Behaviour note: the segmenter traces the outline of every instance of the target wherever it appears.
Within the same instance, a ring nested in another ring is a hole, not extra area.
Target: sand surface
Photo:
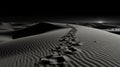
[[[115,34],[114,34],[104,31],[92,28],[82,26],[74,25],[72,26],[75,26],[77,30],[78,30],[76,34],[79,41],[81,42],[85,42],[86,43],[82,46],[76,48],[82,49],[82,52],[76,53],[78,54],[70,55],[66,55],[73,61],[67,62],[69,64],[65,67],[120,67],[120,36]],[[0,46],[0,67],[34,67],[34,63],[38,62],[40,57],[46,56],[52,54],[52,52],[50,52],[50,48],[53,48],[59,45],[59,41],[58,41],[60,37],[64,36],[72,28],[64,28],[66,29],[62,29],[56,30],[42,34],[26,37],[13,40],[5,43],[1,43]],[[49,65],[48,65],[47,67],[53,67]],[[42,67],[41,65],[40,67]],[[94,42],[95,41],[97,42]]]

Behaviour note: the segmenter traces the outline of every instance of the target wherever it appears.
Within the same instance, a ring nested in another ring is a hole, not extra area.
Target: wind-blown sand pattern
[[[64,67],[120,67],[120,40],[119,42],[120,38],[119,35],[114,34],[104,31],[87,27],[82,26],[72,25],[75,26],[78,31],[77,30],[76,35],[79,41],[81,42],[85,42],[85,44],[83,46],[77,47],[76,48],[82,49],[82,52],[79,52],[75,54],[71,55],[67,55],[71,60],[70,62],[66,62],[69,64]],[[39,62],[39,58],[42,57],[52,54],[52,53],[50,50],[50,48],[54,48],[60,45],[58,39],[63,36],[72,29],[68,28],[65,28],[63,29],[56,30],[42,34],[32,36],[21,38],[6,42],[7,43],[1,43],[0,46],[0,67],[34,67],[34,63]],[[47,65],[47,67],[52,67],[49,65]],[[40,67],[42,67],[41,65]]]

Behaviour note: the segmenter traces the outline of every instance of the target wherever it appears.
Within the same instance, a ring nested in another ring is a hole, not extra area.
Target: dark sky
[[[28,9],[26,8],[22,9],[16,8],[18,9],[13,8],[15,9],[7,8],[5,8],[1,10],[0,15],[0,19],[1,23],[3,21],[8,21],[6,22],[12,21],[17,22],[22,21],[20,22],[24,21],[29,22],[44,21],[55,21],[70,20],[68,21],[73,20],[92,20],[96,19],[94,20],[99,19],[97,20],[101,19],[108,20],[116,21],[120,21],[120,10],[98,10],[90,9],[92,10],[88,9],[90,10],[85,9],[87,10],[82,9],[84,10],[80,9],[82,10],[74,9],[62,9],[64,10],[60,9]]]

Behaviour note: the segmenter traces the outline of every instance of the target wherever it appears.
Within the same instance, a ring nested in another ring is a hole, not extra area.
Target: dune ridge
[[[78,30],[76,34],[79,41],[86,42],[83,46],[79,47],[76,47],[82,49],[82,52],[72,55],[66,55],[73,61],[68,62],[67,61],[68,65],[64,67],[120,67],[120,52],[119,54],[120,48],[119,50],[120,46],[120,37],[117,35],[104,31],[87,27],[81,26],[77,26],[76,24],[76,29]],[[34,67],[34,63],[39,61],[38,59],[41,57],[46,56],[52,54],[50,51],[50,48],[55,48],[53,47],[59,46],[59,41],[58,43],[59,38],[66,34],[68,31],[69,33],[70,28],[66,28],[68,29],[61,29],[54,31],[49,32],[42,34],[32,36],[18,39],[14,41],[10,41],[6,43],[1,43],[0,46],[0,67]],[[47,67],[52,67],[48,65]],[[97,42],[94,42],[95,41]]]

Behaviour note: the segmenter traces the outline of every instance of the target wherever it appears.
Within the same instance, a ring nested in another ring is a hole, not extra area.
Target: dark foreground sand
[[[105,31],[100,30],[87,27],[74,25],[77,29],[78,30],[76,34],[79,41],[84,42],[86,43],[82,46],[76,48],[79,48],[83,51],[76,54],[72,55],[67,55],[71,60],[70,62],[66,62],[69,64],[65,67],[120,67],[120,36],[115,34],[110,33]],[[59,38],[66,34],[70,29],[71,28],[64,28],[66,29],[61,29],[49,32],[42,34],[32,36],[21,38],[11,41],[5,43],[1,43],[0,46],[0,67],[34,67],[34,63],[38,62],[40,57],[46,56],[52,54],[52,53],[50,50],[50,48],[53,48],[59,45]],[[51,67],[49,64],[47,67]],[[42,67],[41,65],[40,67]]]

